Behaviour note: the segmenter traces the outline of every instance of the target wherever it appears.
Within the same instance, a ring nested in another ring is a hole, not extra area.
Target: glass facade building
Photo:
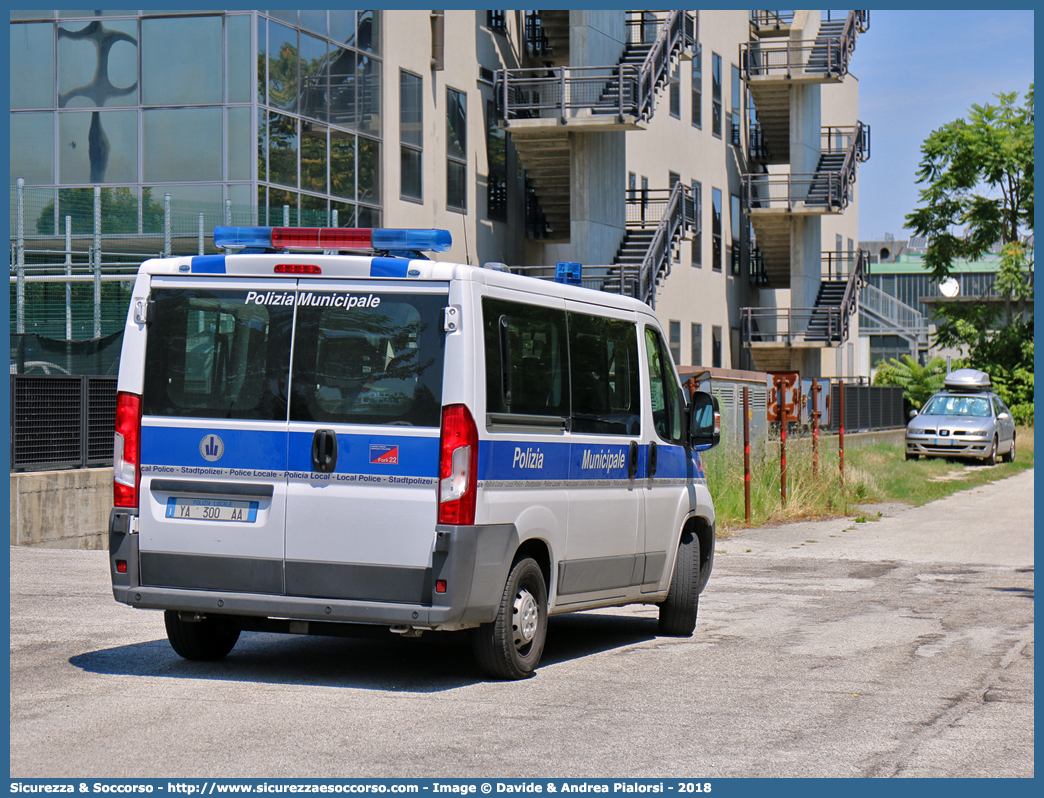
[[[109,200],[138,208],[139,226],[149,227],[167,192],[176,201],[211,206],[257,207],[259,224],[282,224],[286,205],[293,225],[301,212],[337,212],[339,226],[379,226],[382,214],[381,171],[382,138],[380,12],[367,10],[283,11],[10,11],[10,179],[24,178],[26,185],[55,188],[54,222],[85,203],[94,185],[101,185]]]

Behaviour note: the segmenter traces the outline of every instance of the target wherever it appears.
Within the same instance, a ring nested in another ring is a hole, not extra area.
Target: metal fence
[[[846,433],[850,432],[900,428],[905,427],[907,419],[904,414],[903,397],[903,388],[894,386],[875,386],[859,384],[840,384],[833,382],[830,387],[830,418],[829,429],[835,431],[839,428],[840,412],[840,391],[844,389],[844,424]]]
[[[44,470],[58,468],[79,468],[111,465],[113,461],[113,435],[116,406],[116,377],[11,375],[11,470]]]

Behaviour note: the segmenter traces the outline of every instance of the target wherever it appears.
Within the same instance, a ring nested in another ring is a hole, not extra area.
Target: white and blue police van
[[[549,614],[638,603],[658,605],[661,634],[690,637],[713,562],[716,520],[699,453],[719,442],[717,403],[709,393],[682,390],[657,318],[638,300],[493,269],[433,261],[421,253],[449,250],[451,236],[445,231],[217,227],[214,243],[231,254],[153,259],[141,264],[130,303],[119,370],[115,441],[114,504],[108,532],[114,599],[137,608],[164,610],[168,639],[179,656],[212,661],[228,655],[242,631],[353,635],[469,630],[479,666],[489,675],[513,680],[531,675],[542,656]]]

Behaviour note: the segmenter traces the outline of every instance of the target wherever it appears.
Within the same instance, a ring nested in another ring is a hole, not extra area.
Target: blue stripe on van
[[[191,273],[214,274],[226,274],[225,255],[208,255],[206,256],[196,256],[191,259]]]
[[[286,441],[287,433],[285,429],[255,430],[223,429],[219,427],[155,427],[143,425],[141,431],[141,462],[146,465],[190,466],[284,471],[286,467]],[[217,461],[206,461],[201,451],[201,443],[211,435],[218,435],[223,443],[223,452]]]
[[[338,453],[335,473],[343,473],[392,476],[437,477],[439,461],[439,430],[432,429],[432,437],[396,436],[378,433],[370,434],[337,434]],[[312,471],[311,451],[313,432],[290,432],[289,451],[289,471]]]
[[[376,257],[371,259],[370,277],[390,277],[403,278],[407,277],[409,261],[401,258],[384,258]]]
[[[537,443],[523,441],[485,440],[479,443],[479,481],[613,480],[627,481],[628,475],[629,443],[614,444],[596,443]],[[684,447],[659,443],[657,451],[657,471],[654,477],[665,479],[704,479],[704,473],[697,452],[690,456]],[[647,474],[649,445],[639,446],[638,478],[645,478]]]

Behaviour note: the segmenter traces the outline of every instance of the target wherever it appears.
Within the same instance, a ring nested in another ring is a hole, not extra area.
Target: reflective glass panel
[[[358,127],[360,131],[377,135],[381,134],[380,81],[381,63],[373,59],[362,57],[359,63],[359,87],[357,100],[358,118]]]
[[[240,213],[244,213],[242,224],[249,226],[254,223],[251,217],[251,206],[253,202],[254,193],[252,184],[236,184],[227,186],[227,196],[231,201],[233,205],[233,224],[239,224]]]
[[[296,26],[298,23],[298,14],[297,10],[270,10],[266,13],[275,18],[283,21],[290,25]]]
[[[50,23],[10,25],[10,109],[33,108],[54,108],[54,26]]]
[[[252,19],[247,15],[229,15],[226,19],[226,50],[227,102],[251,102],[251,83],[256,66],[251,57],[250,24]]]
[[[420,150],[416,150],[403,146],[401,150],[401,160],[400,167],[401,181],[400,192],[401,196],[412,199],[423,200],[421,171],[422,159],[422,154]]]
[[[53,19],[54,15],[53,10],[10,10],[10,20],[43,19]]]
[[[361,50],[378,54],[380,50],[380,11],[372,10],[358,11],[357,42],[356,46]]]
[[[300,10],[300,27],[319,34],[323,36],[327,35],[327,10]]]
[[[258,18],[257,44],[258,50],[257,71],[258,102],[262,104],[268,104],[267,96],[267,22],[264,18]]]
[[[200,210],[207,210],[205,225],[223,224],[222,193],[222,187],[219,183],[210,185],[171,185],[146,188],[162,209],[165,193],[171,193],[172,209],[172,214],[182,213],[196,216]]]
[[[150,182],[213,180],[222,180],[222,108],[157,109],[143,111],[143,146],[144,180]]]
[[[297,112],[298,73],[299,68],[297,31],[276,23],[269,23],[268,76],[268,105],[291,112]]]
[[[330,27],[330,38],[338,42],[351,46],[355,46],[356,24],[355,10],[329,9]]]
[[[296,187],[297,183],[298,144],[297,137],[297,119],[270,112],[268,125],[269,143],[269,180],[274,183]]]
[[[18,177],[23,177],[28,185],[54,183],[54,174],[53,113],[10,114],[10,178],[12,185]]]
[[[446,144],[448,157],[466,160],[467,147],[466,110],[466,96],[461,92],[447,88],[447,137]]]
[[[422,108],[423,97],[422,90],[422,77],[401,70],[400,75],[400,140],[403,144],[407,144],[419,148],[423,146],[422,117],[423,113]]]
[[[228,107],[227,114],[228,148],[228,170],[227,177],[231,180],[251,180],[251,149],[245,145],[253,138],[252,122],[253,116],[250,106]]]
[[[357,209],[357,226],[364,228],[382,228],[381,211],[378,209],[360,205]]]
[[[133,10],[59,10],[57,15],[61,18],[70,17],[98,17],[121,16],[129,16],[137,13]]]
[[[351,51],[341,48],[334,48],[330,55],[330,67],[329,71],[330,89],[328,101],[329,121],[333,124],[354,128],[356,124],[355,102],[356,94],[356,55]]]
[[[330,134],[330,193],[334,195],[352,199],[356,198],[355,185],[355,139],[354,135],[331,129]]]
[[[137,105],[138,57],[138,27],[136,21],[96,21],[90,22],[74,22],[58,25],[58,77],[59,107],[75,108]]]
[[[185,17],[142,20],[142,104],[149,105],[198,104],[221,103],[222,91],[220,79],[215,79],[222,72],[222,18],[215,17]],[[186,45],[192,42],[191,57],[186,57]]]
[[[356,226],[355,217],[355,206],[349,203],[330,201],[331,221],[331,226],[344,227],[352,227]],[[337,212],[336,224],[333,218],[334,211]]]
[[[72,183],[137,182],[137,156],[138,152],[137,129],[137,113],[133,111],[96,112],[59,113],[59,183]]]
[[[359,158],[358,181],[358,193],[359,199],[380,202],[380,142],[364,138],[359,136],[358,141]]]
[[[301,226],[320,227],[329,227],[329,219],[327,211],[327,201],[325,197],[320,197],[301,193],[300,198],[300,222]]]
[[[268,145],[267,112],[264,110],[259,110],[258,117],[258,139],[257,143],[258,173],[258,179],[264,181],[268,179],[267,155],[268,151]]]
[[[306,122],[302,124],[301,147],[301,188],[308,190],[325,193],[327,189],[327,130],[325,126],[311,124]]]
[[[300,38],[301,93],[299,114],[325,122],[328,116],[329,89],[327,47],[326,41],[301,33]]]

